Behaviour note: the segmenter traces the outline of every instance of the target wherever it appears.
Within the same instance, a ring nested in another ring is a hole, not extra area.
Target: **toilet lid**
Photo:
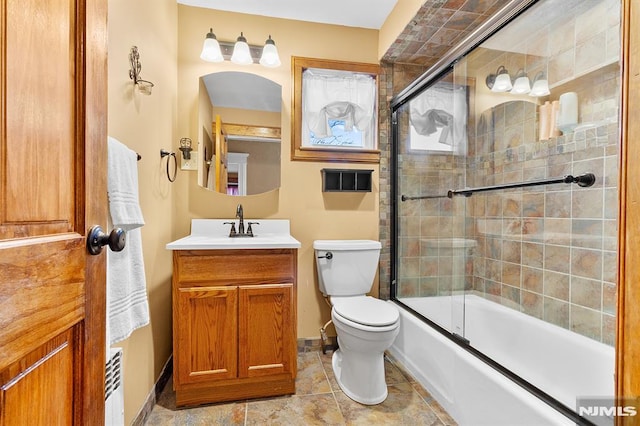
[[[336,303],[333,307],[336,313],[349,320],[361,324],[371,326],[385,326],[393,324],[399,320],[399,312],[393,305],[378,299],[371,297],[359,297],[351,299],[344,303]]]

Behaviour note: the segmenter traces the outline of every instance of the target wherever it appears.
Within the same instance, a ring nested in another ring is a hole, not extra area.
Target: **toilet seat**
[[[384,301],[370,296],[361,296],[359,297],[353,297],[332,299],[333,307],[336,314],[349,321],[368,327],[384,327],[392,325],[398,322],[399,318],[399,311],[395,307]]]

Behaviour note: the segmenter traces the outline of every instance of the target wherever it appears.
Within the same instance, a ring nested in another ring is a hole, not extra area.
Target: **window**
[[[294,87],[292,160],[316,161],[379,162],[380,153],[377,147],[377,78],[379,67],[375,64],[366,64],[293,57]]]

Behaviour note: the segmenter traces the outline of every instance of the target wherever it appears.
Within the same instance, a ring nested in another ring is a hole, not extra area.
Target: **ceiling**
[[[296,20],[329,24],[376,29],[380,28],[398,0],[324,0],[320,1],[308,0],[304,1],[294,0],[176,0],[180,4],[233,12]]]
[[[239,72],[217,72],[203,76],[202,79],[207,89],[212,105],[219,107],[244,109],[274,112],[281,112],[282,90],[280,85],[268,79],[254,74]]]

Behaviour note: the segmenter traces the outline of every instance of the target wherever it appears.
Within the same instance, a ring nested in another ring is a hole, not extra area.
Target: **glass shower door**
[[[415,98],[398,109],[395,115],[398,124],[396,128],[398,181],[397,202],[397,224],[396,299],[447,331],[462,336],[464,332],[464,294],[470,283],[467,252],[466,225],[466,204],[464,199],[454,199],[447,196],[449,190],[464,186],[465,180],[468,97],[467,85],[458,81],[461,70],[452,71],[435,84],[426,88]]]
[[[547,402],[562,410],[578,412],[579,399],[595,395],[611,398],[613,394],[616,284],[620,75],[620,2],[616,0],[542,0],[531,3],[520,15],[471,47],[440,74],[443,65],[437,65],[392,102],[395,170],[395,247],[394,297],[442,329],[458,335],[488,363],[517,379],[524,387],[541,389]],[[578,177],[590,174],[596,177],[588,184],[567,185],[564,177]]]

